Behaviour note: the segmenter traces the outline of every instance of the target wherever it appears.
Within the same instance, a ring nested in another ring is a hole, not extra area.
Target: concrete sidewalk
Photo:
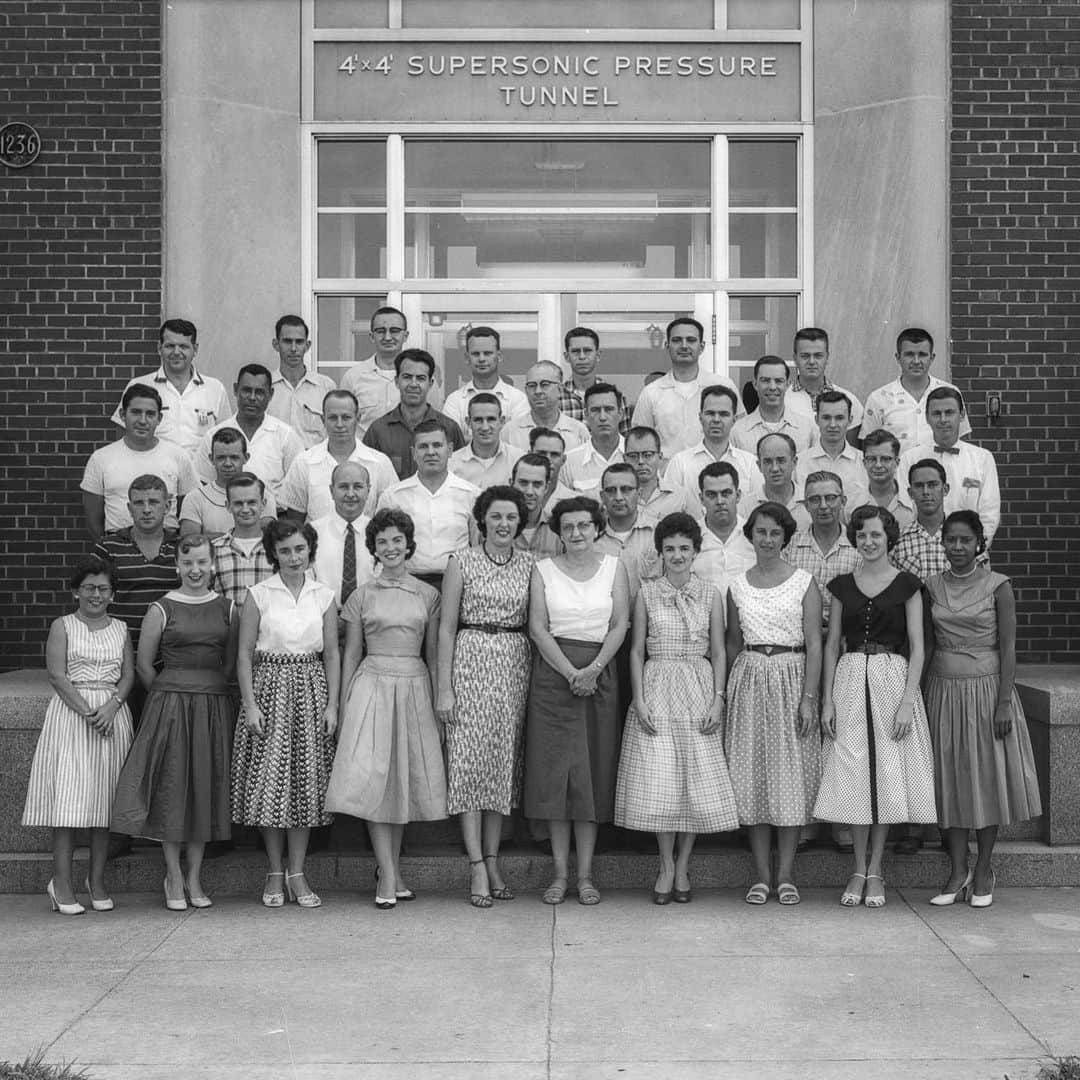
[[[50,912],[46,896],[0,895],[0,1059],[18,1060],[42,1046],[49,1062],[75,1059],[97,1080],[399,1080],[576,1078],[754,1080],[956,1080],[1033,1078],[1046,1055],[1080,1054],[1080,890],[1004,888],[990,910],[928,907],[929,889],[893,889],[882,911],[839,908],[838,889],[805,889],[800,907],[747,907],[739,890],[698,890],[689,906],[654,907],[640,890],[607,891],[600,907],[544,907],[535,892],[485,911],[470,909],[461,894],[427,894],[388,913],[375,911],[368,893],[326,893],[320,910],[263,910],[255,897],[224,896],[209,912],[167,913],[157,895],[119,893],[117,911],[65,919]]]

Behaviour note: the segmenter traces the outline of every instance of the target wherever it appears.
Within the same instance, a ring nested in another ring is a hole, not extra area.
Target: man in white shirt
[[[872,391],[867,398],[860,433],[861,438],[880,428],[890,431],[899,440],[900,455],[913,447],[929,442],[933,436],[925,417],[926,394],[939,387],[952,385],[931,375],[930,368],[935,358],[933,338],[925,329],[914,327],[901,331],[896,342],[896,359],[901,373],[898,379]],[[970,434],[971,428],[965,416],[960,429],[960,436]]]
[[[542,454],[528,453],[517,460],[513,468],[511,483],[524,497],[528,514],[523,532],[515,539],[515,547],[533,553],[537,559],[558,554],[562,551],[562,542],[547,525],[548,513],[546,508],[548,485],[553,472],[550,460]]]
[[[638,508],[638,479],[634,468],[624,461],[608,466],[603,472],[600,484],[599,493],[606,520],[604,531],[597,539],[595,545],[597,552],[619,556],[627,572],[631,602],[636,598],[642,580],[659,577],[663,570],[654,543],[655,522],[652,518],[641,515]],[[629,644],[624,642],[628,654]]]
[[[797,528],[808,528],[811,522],[809,514],[803,502],[803,489],[794,479],[798,457],[793,439],[787,433],[774,433],[762,437],[758,444],[758,463],[763,479],[763,485],[755,495],[744,503],[743,508],[747,514],[763,502],[776,502],[788,509],[795,520]]]
[[[386,455],[363,444],[358,437],[358,406],[354,395],[344,390],[333,390],[325,396],[322,408],[328,439],[304,451],[295,458],[282,484],[280,502],[286,509],[289,517],[297,521],[312,520],[325,516],[333,510],[329,486],[335,466],[350,460],[360,462],[368,471],[371,488],[366,509],[372,512],[380,495],[398,480],[392,463]]]
[[[665,336],[671,365],[671,372],[644,386],[638,397],[633,416],[633,424],[651,427],[659,432],[664,455],[670,460],[681,450],[695,446],[703,436],[699,420],[700,393],[704,386],[718,384],[729,386],[735,392],[738,412],[742,411],[737,388],[732,380],[714,373],[701,374],[700,360],[705,348],[704,327],[695,318],[680,316],[668,323]]]
[[[940,462],[946,473],[949,488],[944,501],[945,515],[959,509],[969,509],[978,513],[984,527],[987,547],[991,546],[1001,519],[1001,499],[996,462],[991,451],[960,440],[961,428],[966,418],[962,395],[955,387],[943,386],[930,391],[926,400],[927,421],[933,438],[902,453],[899,466],[900,474],[904,476],[916,461],[930,459]]]
[[[696,556],[693,571],[722,591],[726,603],[727,594],[731,581],[757,563],[753,547],[743,532],[744,521],[738,514],[740,473],[731,461],[713,461],[702,469],[699,479],[699,497],[704,509],[701,552]]]
[[[701,392],[699,420],[703,436],[700,442],[674,455],[664,474],[671,482],[697,494],[699,473],[707,465],[716,461],[729,461],[740,474],[737,487],[744,502],[750,501],[761,488],[763,483],[755,454],[734,446],[730,437],[737,416],[738,393],[723,383],[704,387]],[[695,509],[698,516],[704,511],[699,503]]]
[[[590,437],[585,424],[563,413],[559,407],[562,372],[558,365],[547,361],[541,361],[531,366],[526,374],[525,390],[529,405],[529,412],[507,419],[502,434],[503,440],[523,450],[529,449],[531,431],[537,427],[549,428],[559,433],[567,450],[586,443]]]
[[[395,506],[407,512],[414,522],[416,550],[407,565],[412,574],[440,589],[449,556],[468,546],[477,536],[471,511],[480,489],[448,472],[450,444],[443,426],[437,420],[424,420],[413,430],[413,452],[417,472],[388,489],[380,498],[377,509]]]
[[[310,522],[318,537],[313,568],[315,579],[333,588],[340,608],[358,586],[374,577],[375,571],[373,558],[367,548],[365,531],[369,518],[363,513],[370,490],[369,476],[366,467],[358,462],[349,461],[335,467],[331,477],[330,492],[333,504],[333,512]]]
[[[193,323],[180,319],[170,319],[163,323],[159,331],[159,354],[162,364],[157,370],[130,380],[124,391],[136,384],[149,385],[157,391],[161,399],[161,418],[156,437],[181,447],[190,455],[194,455],[203,436],[216,424],[232,416],[232,409],[225,387],[219,380],[200,373],[193,364],[198,351],[197,330]],[[113,422],[123,427],[122,406],[112,416]]]
[[[288,424],[300,437],[307,449],[326,438],[322,415],[322,402],[327,392],[337,387],[329,376],[309,370],[305,358],[311,346],[308,325],[297,315],[285,315],[277,320],[272,346],[279,357],[279,370],[272,378],[272,394],[267,410],[270,415]]]
[[[595,495],[602,475],[609,465],[623,461],[624,440],[619,432],[619,416],[620,396],[616,387],[608,383],[596,382],[585,391],[585,422],[591,436],[587,443],[569,450],[561,474],[561,481],[576,493]]]
[[[832,472],[841,479],[848,512],[867,501],[866,494],[867,481],[861,453],[852,446],[846,437],[850,429],[852,404],[845,391],[834,388],[820,392],[815,399],[815,415],[818,431],[817,443],[800,453],[795,480],[804,487],[809,474],[824,471]]]
[[[125,435],[119,440],[95,451],[88,460],[81,483],[86,528],[92,539],[97,540],[107,531],[112,532],[132,525],[128,494],[131,482],[142,475],[155,475],[163,481],[168,493],[165,528],[177,530],[180,500],[197,485],[197,478],[188,454],[176,444],[162,441],[155,436],[161,419],[162,398],[153,386],[133,382],[125,391],[119,409]]]
[[[743,451],[754,452],[761,438],[767,434],[786,434],[795,444],[798,452],[808,449],[815,442],[816,434],[812,419],[788,410],[785,401],[790,372],[786,361],[777,356],[768,355],[759,358],[755,363],[753,384],[759,399],[759,405],[753,412],[736,420],[731,433],[731,442]]]
[[[230,479],[244,472],[249,456],[245,436],[237,427],[224,426],[213,433],[210,446],[210,460],[214,480],[204,480],[184,498],[180,514],[180,536],[200,532],[214,538],[230,531],[235,525],[227,492]],[[263,503],[263,525],[273,520],[277,514],[277,506],[275,498],[258,475],[251,472],[263,485],[260,497]]]
[[[466,351],[471,373],[471,380],[447,396],[441,412],[457,423],[465,435],[469,435],[469,402],[476,393],[483,392],[494,395],[500,403],[503,416],[506,420],[529,413],[529,404],[525,394],[500,376],[501,352],[501,338],[497,331],[489,326],[471,327],[466,333]]]
[[[899,439],[884,428],[869,433],[863,440],[863,463],[867,479],[866,487],[857,492],[856,497],[865,503],[884,507],[892,513],[902,531],[915,519],[915,511],[905,492],[901,492],[897,479],[899,459]],[[848,505],[849,513],[861,504],[849,498]]]
[[[449,471],[482,490],[488,487],[510,484],[513,465],[524,452],[502,441],[501,436],[504,420],[500,399],[494,394],[482,391],[470,397],[467,408],[467,428],[471,433],[471,440],[467,445],[453,452],[450,459]]]
[[[276,499],[280,496],[282,482],[294,460],[305,448],[299,435],[285,422],[267,413],[273,396],[272,373],[264,366],[253,362],[240,368],[234,388],[238,408],[235,416],[216,425],[202,439],[195,457],[196,470],[202,479],[212,482],[214,474],[210,461],[213,436],[226,427],[240,431],[245,436],[248,458],[246,468],[261,479]]]
[[[800,414],[813,422],[819,396],[826,391],[839,391],[849,399],[851,410],[850,428],[853,433],[858,431],[863,415],[863,408],[857,397],[850,391],[830,381],[827,375],[829,352],[829,339],[825,330],[814,327],[804,327],[795,332],[793,347],[796,375],[786,394],[786,407],[794,414]]]
[[[654,429],[642,426],[634,426],[625,437],[624,460],[634,467],[639,482],[638,495],[638,509],[655,523],[671,513],[684,512],[694,516],[700,515],[697,497],[686,488],[674,482],[667,474],[661,475],[660,470],[663,461],[659,434]]]

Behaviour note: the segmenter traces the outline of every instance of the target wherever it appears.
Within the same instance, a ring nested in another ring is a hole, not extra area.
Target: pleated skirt
[[[338,744],[326,797],[327,809],[373,822],[403,824],[413,821],[439,820],[447,817],[446,783],[442,749],[433,709],[429,671],[422,658],[409,656],[370,655],[365,657],[351,682],[341,712]]]

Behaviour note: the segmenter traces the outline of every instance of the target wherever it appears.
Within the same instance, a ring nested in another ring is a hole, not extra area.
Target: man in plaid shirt
[[[585,421],[585,410],[584,395],[586,390],[599,380],[597,373],[600,357],[599,335],[593,330],[585,327],[577,327],[568,331],[564,337],[564,359],[571,369],[572,377],[563,383],[558,406],[562,412],[580,421]],[[631,411],[625,396],[619,391],[619,434],[625,438],[631,428]]]
[[[941,532],[944,519],[944,499],[949,490],[944,468],[935,458],[920,459],[910,466],[908,492],[916,510],[916,520],[902,530],[900,537],[890,556],[893,565],[916,576],[925,584],[930,576],[944,572],[949,566],[942,540]]]
[[[238,609],[242,609],[249,587],[273,575],[274,570],[264,550],[260,520],[265,512],[264,483],[252,473],[242,472],[229,479],[226,485],[227,504],[234,521],[234,529],[211,541],[214,560],[213,589],[234,602]]]

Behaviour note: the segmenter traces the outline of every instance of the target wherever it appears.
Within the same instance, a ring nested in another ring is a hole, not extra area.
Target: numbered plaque
[[[41,146],[41,138],[35,128],[23,122],[11,122],[0,128],[0,163],[10,168],[24,168],[34,163],[40,154]]]

